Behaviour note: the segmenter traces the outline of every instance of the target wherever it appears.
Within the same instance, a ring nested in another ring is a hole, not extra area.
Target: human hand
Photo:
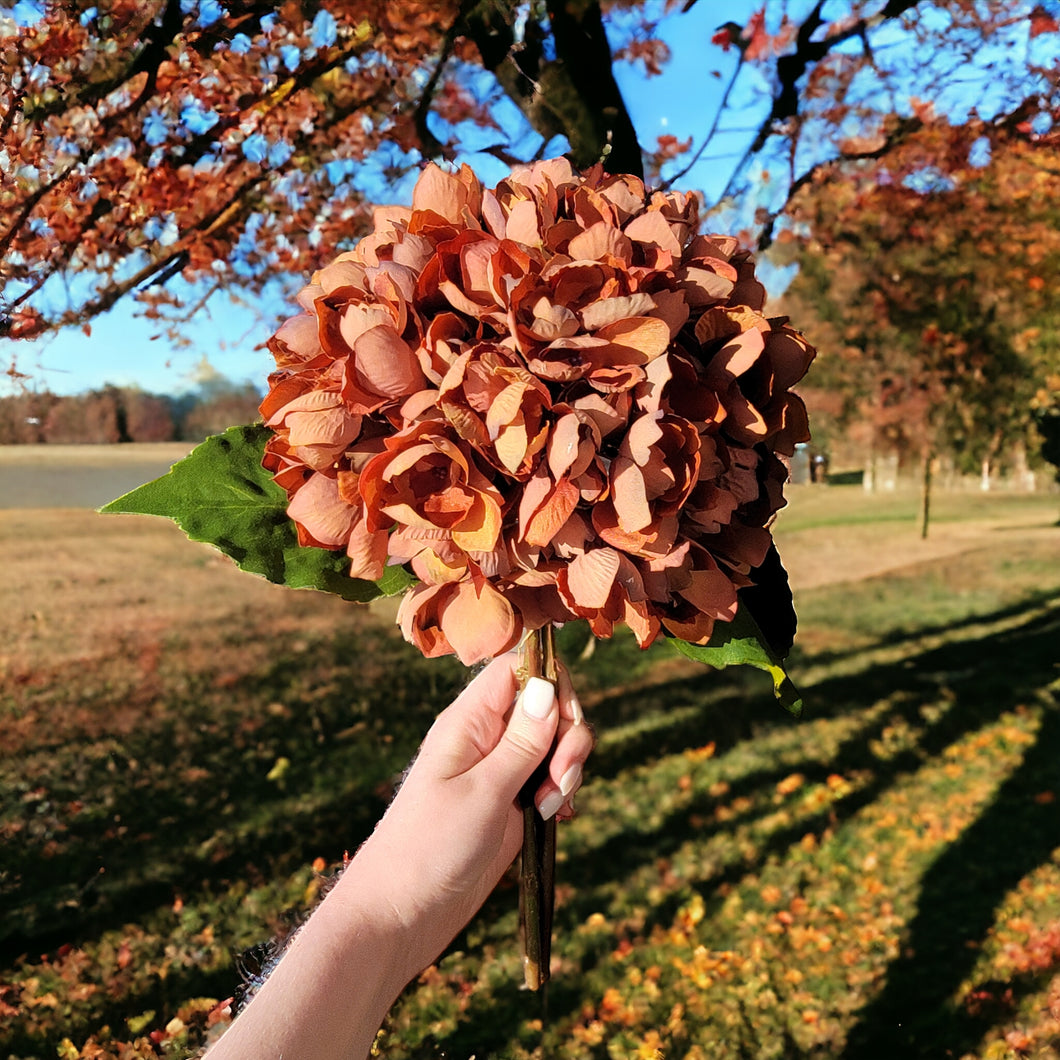
[[[550,683],[533,677],[517,703],[516,657],[510,653],[491,662],[434,723],[389,810],[351,865],[362,881],[376,879],[394,913],[408,930],[409,978],[433,960],[479,908],[521,848],[523,823],[515,800],[520,789],[556,742],[547,777],[536,792],[535,803],[543,817],[569,816],[593,740],[564,668],[559,671],[558,698]]]
[[[507,655],[494,660],[436,720],[388,812],[298,935],[271,976],[209,1053],[210,1060],[330,1060],[367,1055],[381,1020],[404,986],[442,951],[487,897],[521,846],[522,818],[514,799],[555,743],[547,778],[540,784],[535,801],[544,816],[567,815],[593,741],[565,671],[560,672],[558,698],[549,682],[533,678],[516,704],[515,656]]]

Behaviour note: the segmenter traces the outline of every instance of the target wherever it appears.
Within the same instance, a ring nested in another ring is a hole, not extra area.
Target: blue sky
[[[278,293],[261,302],[261,316],[218,295],[196,315],[194,324],[181,328],[190,345],[176,350],[159,334],[157,324],[135,316],[136,305],[128,300],[92,322],[91,337],[74,328],[36,342],[15,345],[18,369],[31,375],[34,386],[72,394],[108,383],[138,386],[157,393],[178,393],[193,386],[203,358],[233,381],[263,385],[273,362],[261,346],[272,331],[269,321],[296,311],[291,297]],[[718,23],[726,19],[745,24],[762,0],[699,0],[686,15],[677,9],[660,23],[660,32],[673,54],[661,77],[645,78],[639,66],[616,63],[616,72],[643,148],[651,151],[659,134],[670,133],[682,140],[692,136],[697,148],[711,125],[738,57],[734,48],[727,53],[710,42]],[[1021,52],[1057,48],[1055,34],[1044,34],[1035,40],[999,39],[979,48],[973,58],[942,49],[925,65],[923,50],[910,46],[910,38],[895,26],[874,39],[876,59],[900,76],[905,95],[879,100],[884,109],[907,109],[916,95],[933,99],[939,109],[960,122],[975,105],[984,119],[1011,105],[1012,71],[1021,67]],[[755,67],[746,67],[709,151],[677,186],[704,190],[708,203],[716,200],[760,120],[767,98]],[[770,1],[766,6],[767,24],[776,23],[784,9],[798,22],[813,0]],[[489,155],[469,153],[467,159],[490,186],[506,173],[504,166]],[[509,100],[497,108],[497,116],[508,131],[523,127],[525,143],[535,137]],[[373,199],[372,185],[383,167],[370,159],[350,179]],[[782,181],[761,180],[739,205],[746,213],[754,210],[755,198],[782,191]],[[931,83],[938,73],[952,73],[950,98],[933,93]],[[827,152],[831,145],[808,138],[799,151]],[[772,281],[763,263],[759,271],[767,285],[781,290],[782,276]],[[829,4],[827,17],[840,17],[845,4]],[[401,186],[407,197],[415,177],[414,172]],[[647,0],[662,14],[664,0]],[[1030,0],[1015,0],[1013,8],[1026,8]],[[926,29],[930,8],[921,17]],[[214,0],[183,0],[203,4]]]
[[[191,345],[175,350],[155,323],[136,316],[136,306],[130,299],[92,321],[90,337],[75,329],[67,329],[35,343],[20,343],[15,349],[18,369],[31,375],[34,385],[60,393],[74,393],[108,384],[138,386],[151,392],[176,393],[193,387],[204,355],[217,370],[237,382],[248,380],[263,385],[272,365],[271,355],[259,347],[270,334],[270,327],[246,309],[231,304],[225,296],[216,296],[197,316],[197,323],[184,329]],[[664,34],[672,50],[672,60],[662,77],[646,79],[630,64],[615,64],[623,92],[643,145],[650,150],[659,134],[672,133],[682,139],[707,128],[719,101],[724,79],[704,78],[705,63],[728,75],[735,61],[734,53],[725,54],[709,40],[721,18],[713,0],[702,0],[688,14],[670,18],[664,24]],[[704,160],[681,184],[682,188],[703,187],[716,194],[729,176],[724,161]],[[738,20],[749,15],[755,6],[751,0],[733,0],[725,5],[725,15]],[[481,178],[492,185],[503,173],[495,159],[479,157]],[[288,307],[281,295],[267,306],[267,315],[283,314]]]

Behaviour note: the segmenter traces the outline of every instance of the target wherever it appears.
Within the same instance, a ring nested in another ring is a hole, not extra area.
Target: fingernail
[[[565,797],[560,791],[551,791],[542,799],[538,807],[539,813],[544,820],[549,820],[555,815],[562,805]]]
[[[571,696],[571,708],[575,727],[584,723],[584,713],[580,703],[576,695],[572,691]]]
[[[582,777],[582,769],[580,765],[574,764],[568,769],[559,782],[559,788],[561,795],[565,797],[569,795],[576,789],[580,782]]]
[[[520,695],[521,707],[527,715],[536,719],[543,719],[549,715],[555,699],[555,689],[551,683],[541,678],[530,677]]]

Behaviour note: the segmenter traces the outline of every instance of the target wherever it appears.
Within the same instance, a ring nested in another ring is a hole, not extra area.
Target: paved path
[[[122,445],[78,445],[0,446],[0,509],[43,508],[96,508],[140,485],[167,472],[172,464],[186,455],[192,447],[190,443],[126,444]]]

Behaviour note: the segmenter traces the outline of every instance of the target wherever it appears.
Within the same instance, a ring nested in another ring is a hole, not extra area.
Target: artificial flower
[[[454,173],[429,164],[415,187],[412,205],[377,210],[374,231],[317,273],[299,297],[302,312],[285,323],[268,343],[277,363],[261,412],[274,432],[265,461],[285,490],[301,542],[347,552],[352,577],[379,579],[387,563],[407,566],[419,580],[400,605],[399,622],[404,635],[427,656],[454,653],[470,664],[512,647],[524,631],[581,617],[603,638],[625,624],[644,647],[663,632],[699,644],[709,640],[715,623],[735,617],[738,589],[748,585],[771,547],[770,523],[782,504],[786,468],[781,459],[808,437],[805,409],[793,391],[815,352],[782,318],[767,318],[752,256],[731,237],[699,233],[698,199],[678,192],[649,192],[635,176],[605,174],[600,166],[579,175],[561,158],[517,168],[493,189],[485,189],[466,165]]]

